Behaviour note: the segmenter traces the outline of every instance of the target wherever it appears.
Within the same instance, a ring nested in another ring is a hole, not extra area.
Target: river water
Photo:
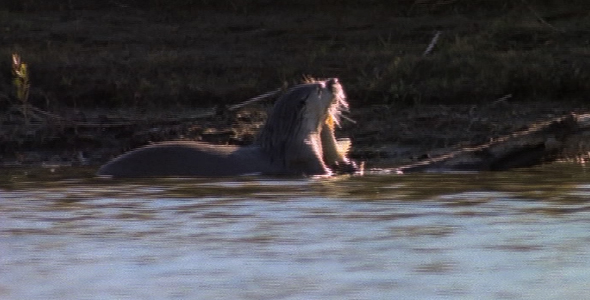
[[[558,163],[529,169],[490,173],[431,173],[323,178],[263,178],[115,180],[94,177],[92,169],[7,169],[0,176],[0,299],[580,299],[590,297],[590,171],[583,165]]]

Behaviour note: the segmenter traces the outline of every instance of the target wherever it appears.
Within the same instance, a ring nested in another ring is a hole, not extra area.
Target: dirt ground
[[[577,7],[560,6],[554,9],[517,5],[506,10],[472,10],[466,12],[457,8],[408,5],[403,11],[389,11],[389,6],[335,6],[293,7],[288,10],[266,5],[250,7],[247,1],[230,9],[217,8],[195,9],[182,15],[139,9],[122,1],[105,9],[0,10],[0,136],[0,165],[5,167],[29,165],[99,165],[128,150],[153,142],[176,139],[200,140],[214,143],[250,144],[262,124],[271,100],[230,113],[220,109],[275,89],[300,82],[303,76],[338,77],[346,89],[351,107],[350,118],[356,122],[345,121],[337,135],[352,138],[352,157],[369,165],[400,165],[450,149],[480,144],[529,127],[535,123],[574,112],[587,113],[590,109],[584,100],[590,89],[588,33],[590,13]],[[31,86],[26,101],[16,97],[10,56],[17,52],[29,66]],[[414,1],[428,4],[436,1]]]
[[[256,105],[228,113],[199,110],[174,110],[159,112],[157,116],[126,110],[112,111],[96,110],[74,113],[70,118],[61,120],[45,118],[43,122],[32,122],[27,126],[22,125],[22,120],[16,117],[4,119],[1,134],[14,136],[3,141],[2,166],[54,166],[99,165],[114,157],[134,148],[154,142],[169,140],[196,140],[220,144],[231,144],[246,145],[253,142],[266,117],[267,106]],[[485,105],[425,105],[398,109],[388,106],[378,105],[362,108],[354,108],[354,102],[348,116],[352,121],[344,120],[341,128],[337,129],[337,136],[352,139],[351,157],[360,162],[365,162],[367,167],[393,167],[411,163],[464,147],[480,145],[509,134],[528,129],[535,124],[572,113],[589,113],[590,109],[587,105],[571,103],[565,107],[562,103],[509,103],[502,101]]]

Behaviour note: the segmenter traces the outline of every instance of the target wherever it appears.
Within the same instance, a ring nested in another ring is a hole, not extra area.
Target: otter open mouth
[[[357,173],[358,169],[355,163],[349,160],[346,155],[350,146],[350,140],[337,140],[335,136],[335,128],[340,125],[342,113],[348,111],[348,104],[342,87],[336,78],[294,86],[278,99],[260,133],[257,141],[253,145],[241,147],[237,146],[215,145],[198,142],[174,141],[154,144],[134,150],[119,157],[101,167],[97,174],[119,177],[193,176],[228,176],[248,174],[268,174],[325,175],[349,173]]]
[[[336,128],[341,126],[341,119],[346,117],[342,114],[349,111],[349,106],[343,89],[337,79],[333,78],[324,82],[327,89],[330,90],[334,98],[328,108],[326,118],[320,130],[322,153],[324,162],[333,172],[340,173],[356,173],[360,171],[355,163],[347,158],[351,145],[350,139],[337,139],[335,134]]]

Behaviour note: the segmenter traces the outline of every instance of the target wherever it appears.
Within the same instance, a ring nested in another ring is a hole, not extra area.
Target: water
[[[0,178],[0,299],[579,299],[588,297],[590,290],[590,175],[584,166],[559,163],[547,166],[510,172],[389,175],[306,179],[283,178],[175,179],[117,181],[93,178],[91,170],[7,170]]]

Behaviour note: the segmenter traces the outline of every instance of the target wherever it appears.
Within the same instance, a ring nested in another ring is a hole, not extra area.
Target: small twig
[[[536,18],[538,21],[552,29],[556,31],[563,32],[564,32],[564,30],[557,28],[543,19],[537,11],[525,0],[521,0],[529,10]]]
[[[426,56],[431,53],[434,47],[438,41],[440,36],[442,32],[440,31],[436,31],[436,32],[432,39],[430,43],[424,52],[422,56]]]
[[[260,101],[265,99],[276,95],[282,91],[282,89],[277,89],[273,91],[271,91],[266,93],[250,99],[235,105],[230,106],[227,110],[232,111],[239,109],[243,107]]]
[[[512,94],[508,94],[504,96],[495,100],[491,103],[492,106],[497,105],[497,104],[506,102],[508,99],[512,98],[513,95]]]
[[[169,122],[178,121],[182,122],[191,121],[197,119],[207,118],[215,116],[219,113],[217,109],[213,108],[208,111],[197,116],[182,118],[164,119],[150,120],[150,123]],[[238,104],[231,106],[226,109],[228,111],[233,111],[273,96],[274,96],[282,91],[282,89],[279,89],[269,92],[250,99]],[[77,122],[74,123],[78,126],[91,127],[111,127],[131,125],[137,121],[131,120],[128,121],[114,123],[107,124],[109,123]],[[40,112],[46,115],[51,116],[57,119],[64,120],[64,118],[59,116],[55,115],[36,109]]]
[[[60,120],[64,120],[64,118],[58,115],[50,113],[35,107],[35,106],[28,104],[27,106],[33,111],[46,116],[56,119]]]
[[[26,104],[14,104],[10,107],[9,112],[18,112],[22,115],[25,120],[25,125],[30,125],[31,118],[32,119],[34,119],[40,122],[41,122],[45,119],[41,117],[34,111],[33,110],[32,111],[30,106]]]

